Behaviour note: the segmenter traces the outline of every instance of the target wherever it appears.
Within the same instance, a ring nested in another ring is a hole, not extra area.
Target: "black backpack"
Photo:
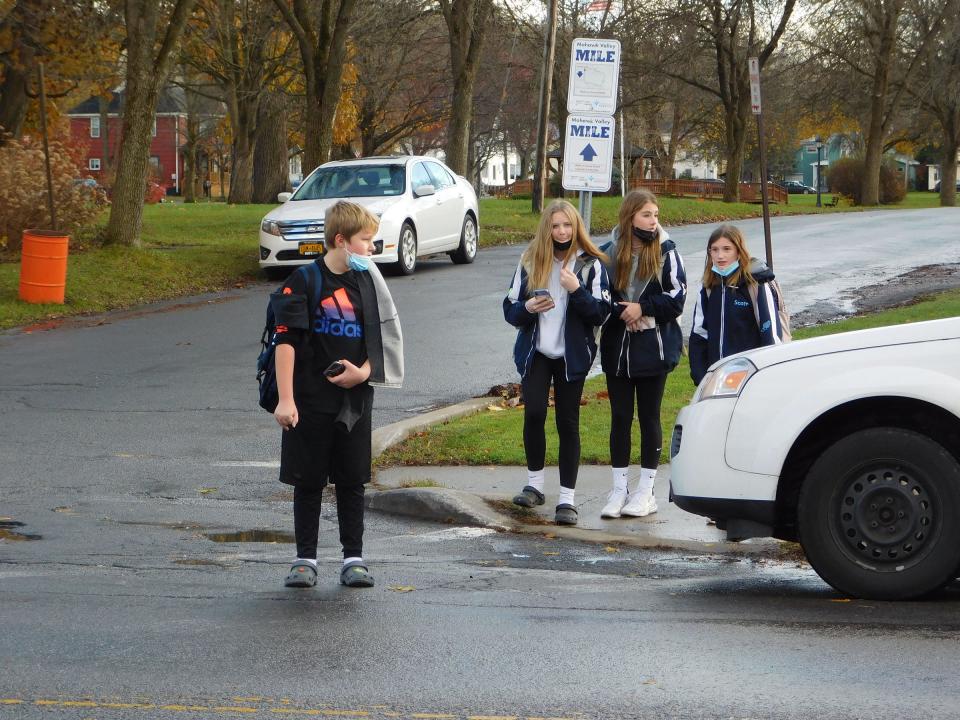
[[[276,334],[276,320],[271,301],[267,305],[265,326],[261,338],[261,351],[257,360],[257,378],[259,386],[259,406],[273,414],[279,402],[275,364]],[[309,301],[308,310],[311,320],[315,314],[322,281],[318,263],[315,261],[296,269],[304,275]],[[283,285],[276,292],[282,292]]]

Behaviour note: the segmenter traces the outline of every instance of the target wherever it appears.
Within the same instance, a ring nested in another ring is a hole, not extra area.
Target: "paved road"
[[[538,536],[511,536],[488,531],[369,518],[366,553],[379,584],[367,592],[337,587],[334,520],[328,507],[322,526],[320,586],[304,592],[280,588],[290,546],[261,543],[214,543],[206,535],[214,530],[290,526],[284,499],[244,501],[202,495],[195,500],[111,501],[93,491],[35,524],[43,540],[0,545],[0,717],[13,720],[255,717],[484,718],[852,718],[956,718],[959,587],[923,603],[842,602],[807,567],[781,562],[588,545]]]

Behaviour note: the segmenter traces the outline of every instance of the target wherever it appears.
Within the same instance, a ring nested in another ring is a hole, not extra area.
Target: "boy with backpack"
[[[402,339],[398,317],[388,287],[370,257],[379,220],[363,207],[342,200],[328,208],[325,215],[325,253],[310,266],[292,274],[282,288],[271,295],[271,307],[277,327],[274,334],[277,402],[273,415],[282,429],[280,481],[294,486],[294,517],[297,557],[284,581],[287,587],[310,587],[316,585],[317,569],[316,559],[322,491],[328,482],[335,483],[339,532],[344,556],[339,582],[350,587],[370,587],[375,583],[362,556],[365,484],[370,480],[373,385],[400,387],[403,376]]]

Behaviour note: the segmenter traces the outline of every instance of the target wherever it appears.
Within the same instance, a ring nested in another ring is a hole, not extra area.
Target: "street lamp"
[[[822,207],[821,198],[821,172],[822,168],[821,163],[821,153],[822,143],[819,135],[816,136],[817,160],[816,186],[817,194],[816,208]]]

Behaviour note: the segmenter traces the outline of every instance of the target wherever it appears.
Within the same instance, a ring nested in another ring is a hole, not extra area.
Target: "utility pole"
[[[552,78],[555,52],[557,25],[557,6],[558,0],[550,0],[545,38],[539,102],[538,107],[537,134],[537,145],[532,198],[532,210],[536,213],[542,212],[544,200],[544,178],[545,174],[550,101],[552,89]]]

